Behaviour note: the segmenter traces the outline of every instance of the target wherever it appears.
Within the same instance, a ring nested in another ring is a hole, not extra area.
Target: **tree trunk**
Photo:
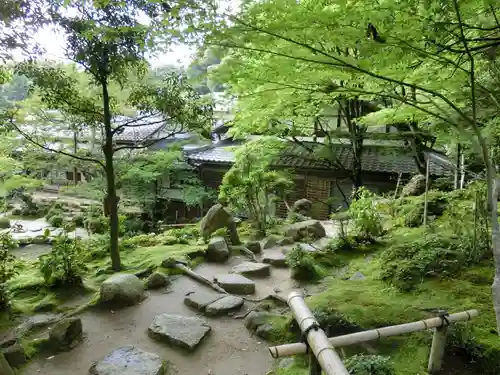
[[[73,135],[74,147],[74,154],[77,154],[78,148],[78,138],[76,130]],[[75,166],[73,170],[73,181],[74,185],[77,185],[78,181],[77,176],[78,170],[79,169]]]
[[[107,185],[107,194],[105,200],[105,212],[109,214],[110,236],[110,253],[112,265],[112,269],[119,272],[121,268],[121,263],[119,251],[119,231],[118,208],[118,199],[116,189],[113,155],[113,136],[111,124],[110,99],[107,86],[107,82],[102,82],[105,137],[105,139],[103,146],[103,150],[105,161],[105,169]]]
[[[489,167],[490,171],[488,178],[488,193],[490,205],[491,223],[491,229],[492,245],[495,268],[494,280],[492,286],[492,299],[496,317],[497,332],[500,336],[500,229],[498,221],[498,210],[497,206],[498,202],[498,189],[500,182],[495,175],[491,176],[491,168]]]

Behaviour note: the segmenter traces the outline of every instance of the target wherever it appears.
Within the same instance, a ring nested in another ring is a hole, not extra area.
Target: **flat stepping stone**
[[[262,262],[264,263],[271,264],[272,266],[285,268],[289,266],[288,265],[286,261],[286,255],[281,252],[268,252],[263,254],[262,258]]]
[[[246,276],[257,276],[264,277],[270,275],[270,265],[263,263],[248,262],[244,262],[232,268],[232,272],[238,274]]]
[[[226,295],[218,293],[209,291],[196,291],[184,297],[184,304],[199,311],[204,311],[207,306],[224,297]]]
[[[218,300],[207,306],[205,310],[206,315],[211,316],[222,315],[232,311],[239,310],[244,302],[243,298],[235,296],[226,296]]]
[[[186,317],[178,315],[162,314],[155,317],[148,329],[149,335],[157,340],[162,341],[173,346],[181,348],[192,352],[201,342],[206,335],[211,331],[211,327],[202,319],[194,317]]]
[[[214,280],[217,284],[229,293],[240,294],[251,294],[255,292],[255,283],[251,280],[241,275],[237,274],[223,274],[215,277]]]
[[[92,375],[161,375],[165,374],[165,368],[162,360],[158,355],[144,351],[133,346],[127,346],[116,349],[100,361],[94,363],[88,372]]]

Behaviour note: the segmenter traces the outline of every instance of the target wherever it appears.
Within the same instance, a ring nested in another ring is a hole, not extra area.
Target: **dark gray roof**
[[[404,147],[374,145],[364,146],[362,158],[362,170],[368,172],[378,172],[393,173],[414,174],[418,172],[415,162],[411,154]],[[285,167],[303,169],[328,170],[341,169],[341,166],[346,169],[352,168],[353,157],[352,153],[348,145],[342,144],[336,145],[334,151],[335,157],[328,160],[337,160],[338,164],[336,165],[324,159],[318,158],[315,154],[310,152],[303,147],[297,144],[292,144],[283,151],[282,156],[274,163],[276,167]],[[199,164],[232,164],[234,161],[234,150],[242,144],[226,142],[209,148],[190,151],[187,156],[190,161]],[[448,173],[448,169],[441,164],[431,162],[431,173],[435,175],[442,175]],[[318,147],[318,143],[307,143],[306,146],[311,148]]]

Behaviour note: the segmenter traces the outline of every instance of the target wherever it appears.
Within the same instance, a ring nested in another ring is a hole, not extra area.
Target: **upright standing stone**
[[[215,237],[210,240],[206,254],[207,260],[215,262],[223,262],[228,259],[230,255],[230,251],[224,238],[225,237]]]

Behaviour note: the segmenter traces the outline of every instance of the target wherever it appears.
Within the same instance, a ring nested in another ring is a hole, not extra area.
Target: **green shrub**
[[[141,218],[137,217],[129,217],[124,220],[123,224],[124,228],[124,232],[127,234],[136,234],[142,232],[144,227],[144,222]]]
[[[155,246],[161,243],[161,241],[157,236],[149,234],[143,234],[135,236],[134,236],[122,241],[123,244],[141,247],[148,247]]]
[[[105,233],[108,229],[109,225],[107,218],[103,216],[99,217],[90,217],[85,220],[85,227],[88,231],[92,233],[101,234]]]
[[[286,261],[292,271],[292,278],[299,280],[314,280],[319,279],[325,276],[325,271],[315,260],[313,253],[309,252],[303,250],[300,245],[295,245],[293,249],[286,254]]]
[[[10,222],[9,218],[5,217],[0,217],[0,229],[5,229],[10,228]]]
[[[63,212],[62,208],[56,207],[54,206],[50,208],[45,217],[46,217],[47,220],[49,220],[54,216],[63,216]]]
[[[15,257],[10,253],[10,250],[17,247],[17,243],[13,239],[10,233],[4,233],[0,235],[0,311],[1,311],[10,307],[10,298],[6,283],[13,277],[18,273],[17,264]]]
[[[22,214],[22,209],[20,208],[14,208],[12,211],[12,215],[15,216],[21,216]]]
[[[458,271],[473,263],[477,263],[487,255],[489,249],[484,248],[480,251],[476,251],[471,247],[471,243],[466,238],[450,235],[445,232],[439,233],[424,233],[422,237],[409,242],[394,244],[381,254],[382,271],[380,276],[382,280],[402,290],[410,290],[420,283],[427,277],[433,277],[438,276],[443,277],[455,275]]]
[[[55,215],[51,217],[50,218],[48,221],[51,226],[58,228],[62,227],[64,222],[64,218],[62,216],[58,215]]]
[[[39,268],[45,281],[49,285],[80,285],[82,281],[81,277],[86,269],[83,253],[83,249],[81,241],[77,239],[72,240],[68,238],[67,232],[65,231],[54,240],[52,251],[50,253],[40,256],[39,261]]]
[[[376,355],[354,355],[346,360],[345,364],[350,374],[355,375],[396,375],[395,370],[391,362],[389,357],[382,356]]]
[[[178,238],[173,236],[168,236],[162,236],[161,239],[161,244],[166,245],[172,245],[180,243]]]
[[[72,221],[76,227],[83,228],[85,225],[85,218],[84,216],[80,214],[81,215],[77,215],[72,218]]]
[[[349,208],[349,216],[351,217],[353,224],[353,230],[356,235],[368,240],[372,240],[382,235],[383,234],[382,219],[380,215],[376,210],[374,198],[374,194],[362,187],[358,191],[358,198],[352,202]]]

